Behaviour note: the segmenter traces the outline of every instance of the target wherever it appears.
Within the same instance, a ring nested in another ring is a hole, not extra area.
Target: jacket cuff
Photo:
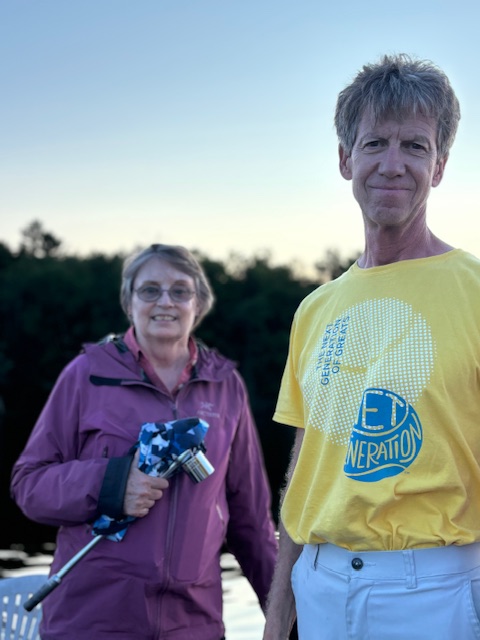
[[[123,457],[111,458],[108,463],[99,496],[97,509],[99,515],[106,515],[112,518],[120,518],[124,516],[123,509],[123,505],[127,481],[131,465],[133,459],[133,455],[128,455]]]

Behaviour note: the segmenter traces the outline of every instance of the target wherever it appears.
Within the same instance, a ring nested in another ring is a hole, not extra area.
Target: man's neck
[[[407,260],[429,257],[446,253],[454,248],[436,236],[426,227],[421,233],[414,237],[402,235],[395,229],[382,229],[375,233],[371,232],[366,233],[365,251],[356,262],[360,268],[369,268],[397,262]]]

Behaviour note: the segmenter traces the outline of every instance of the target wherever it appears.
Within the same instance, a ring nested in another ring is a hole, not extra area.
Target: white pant
[[[453,546],[415,550],[374,552],[350,552],[330,544],[306,545],[292,571],[292,583],[296,603],[299,640],[480,640],[480,543],[463,546]]]

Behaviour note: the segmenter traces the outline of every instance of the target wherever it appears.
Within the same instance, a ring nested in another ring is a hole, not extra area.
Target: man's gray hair
[[[358,73],[351,84],[341,91],[338,97],[335,115],[335,125],[339,141],[346,153],[350,155],[353,148],[362,116],[367,112],[372,115],[376,122],[388,117],[400,119],[413,114],[433,118],[437,123],[437,148],[438,160],[447,157],[454,140],[460,118],[460,109],[458,100],[445,73],[430,61],[414,59],[406,54],[397,54],[392,56],[384,55],[378,63],[365,65]]]
[[[134,281],[141,267],[152,259],[159,259],[192,278],[194,283],[198,306],[198,313],[195,320],[194,329],[210,310],[214,302],[214,295],[204,271],[202,267],[194,255],[183,246],[160,244],[153,244],[148,247],[126,258],[123,265],[120,298],[121,305],[124,312],[129,317]]]

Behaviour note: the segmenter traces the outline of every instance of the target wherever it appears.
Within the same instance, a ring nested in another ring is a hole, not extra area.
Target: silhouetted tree
[[[320,280],[323,283],[333,280],[349,269],[350,266],[357,260],[360,255],[360,251],[351,256],[346,258],[341,256],[338,250],[332,249],[328,249],[323,259],[315,263],[315,267],[319,274]]]
[[[39,258],[55,255],[61,244],[61,242],[52,234],[44,230],[41,222],[35,220],[28,225],[21,233],[23,238],[23,241],[20,246],[20,252],[23,252]]]

